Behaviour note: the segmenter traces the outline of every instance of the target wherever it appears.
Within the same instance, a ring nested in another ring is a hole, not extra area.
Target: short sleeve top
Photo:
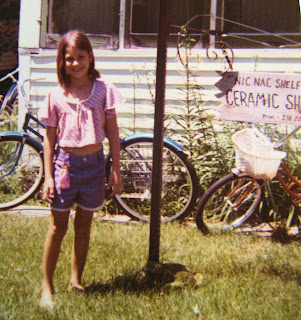
[[[69,101],[65,95],[61,87],[56,88],[48,94],[48,103],[43,106],[39,111],[39,119],[48,126],[54,127],[58,127],[57,145],[61,147],[82,147],[88,145],[102,142],[105,137],[105,132],[104,128],[105,120],[116,115],[115,107],[124,102],[124,98],[115,86],[100,80],[95,80],[93,86],[90,96],[86,100]]]

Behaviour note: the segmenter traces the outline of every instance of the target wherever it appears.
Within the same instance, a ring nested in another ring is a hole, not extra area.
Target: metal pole
[[[160,0],[159,21],[158,31],[157,54],[156,81],[155,113],[154,124],[154,138],[153,161],[152,191],[151,206],[150,232],[149,247],[149,261],[159,262],[160,232],[160,227],[161,219],[160,215],[161,203],[162,177],[162,154],[163,146],[164,124],[164,116],[166,80],[167,43],[169,31],[169,0]]]

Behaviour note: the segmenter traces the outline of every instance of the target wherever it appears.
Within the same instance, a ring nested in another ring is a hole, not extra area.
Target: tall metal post
[[[160,234],[160,226],[161,220],[160,216],[161,204],[162,176],[162,155],[163,145],[165,106],[166,73],[167,51],[167,46],[169,31],[169,0],[160,0],[159,21],[158,31],[157,54],[156,81],[155,113],[154,122],[154,138],[153,161],[152,191],[151,206],[150,232],[149,247],[149,261],[159,262]]]

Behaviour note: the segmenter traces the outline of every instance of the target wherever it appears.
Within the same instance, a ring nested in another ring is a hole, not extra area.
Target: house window
[[[261,46],[265,47],[270,45],[275,46],[290,44],[294,44],[291,41],[301,42],[300,25],[300,15],[299,0],[292,0],[288,1],[282,0],[223,0],[223,14],[226,19],[235,21],[240,24],[234,24],[230,22],[224,22],[223,27],[223,31],[233,36],[229,39],[236,47],[254,47]],[[244,36],[251,40],[248,41],[243,39],[238,36]],[[267,32],[266,35],[256,29],[263,30]],[[247,25],[254,28],[249,28],[242,25]],[[273,35],[267,33],[272,33]]]
[[[56,44],[62,34],[72,29],[79,29],[90,35],[91,41],[94,47],[109,47],[118,48],[117,38],[118,40],[119,16],[119,0],[48,0],[48,34],[46,46],[51,46],[52,44]]]
[[[131,21],[129,42],[130,46],[156,46],[156,38],[158,26],[158,14],[160,1],[156,0],[131,0],[132,3],[130,17],[131,15]],[[180,0],[182,1],[174,0],[170,0],[170,34],[169,45],[174,45],[176,42],[176,36],[179,30],[180,26],[184,25],[186,22],[194,16],[202,14],[206,12],[206,5],[208,11],[210,0]],[[199,29],[203,27],[202,25],[198,25]]]
[[[299,0],[198,0],[170,0],[170,33],[169,46],[175,46],[179,27],[183,25],[190,19],[196,15],[208,15],[192,22],[190,26],[195,33],[199,30],[208,30],[213,27],[227,35],[225,41],[234,47],[266,47],[270,45],[281,45],[301,41]],[[112,48],[120,47],[119,40],[126,47],[155,47],[157,43],[158,15],[160,1],[156,0],[40,0],[48,3],[48,21],[45,46],[49,47],[56,46],[61,35],[71,29],[79,28],[89,34],[93,47]],[[200,45],[207,46],[210,38],[205,36],[201,32],[198,41]],[[214,13],[218,17],[215,25],[210,20],[209,13]],[[120,7],[124,4],[125,14],[120,14]],[[258,29],[264,30],[268,33],[261,33]],[[217,12],[212,12],[213,8]],[[252,27],[248,28],[243,25]]]
[[[118,48],[120,9],[120,4],[123,0],[48,0],[48,20],[46,47],[55,47],[61,35],[72,29],[78,28],[88,33],[94,47],[107,47]],[[125,5],[126,9],[125,16],[125,20],[124,40],[126,47],[145,46],[156,46],[156,39],[158,24],[159,0],[125,0]],[[187,20],[197,14],[203,13],[205,7],[204,3],[209,3],[211,0],[183,0],[179,1],[175,0],[171,0],[171,24],[178,27],[186,23]],[[171,27],[172,38],[175,39],[179,28],[175,27]]]

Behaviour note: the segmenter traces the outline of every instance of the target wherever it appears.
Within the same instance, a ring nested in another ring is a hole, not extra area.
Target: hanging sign
[[[233,120],[251,122],[257,122],[281,124],[286,124],[301,125],[301,76],[296,74],[264,73],[254,72],[250,73],[244,72],[226,72],[220,74],[222,78],[214,85],[222,91],[216,95],[223,104],[218,109],[220,113],[218,118],[226,120]]]

